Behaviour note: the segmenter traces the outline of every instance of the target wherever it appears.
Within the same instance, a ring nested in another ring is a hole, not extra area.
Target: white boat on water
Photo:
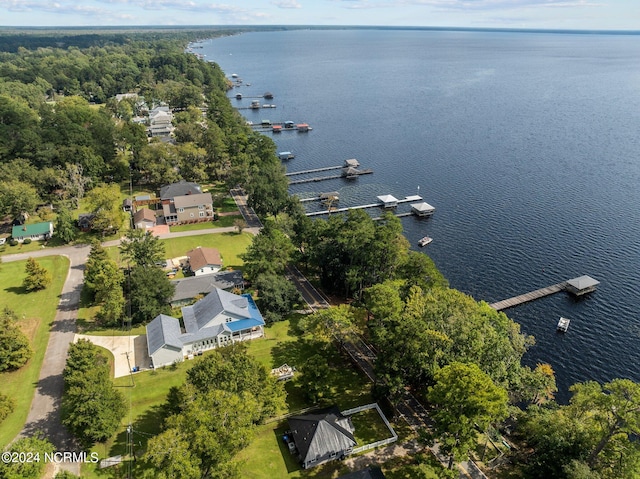
[[[431,243],[433,240],[431,237],[425,236],[418,241],[418,245],[422,247],[423,247]]]
[[[568,329],[570,323],[570,319],[562,317],[560,317],[560,318],[557,325],[557,330],[561,332],[566,332]]]

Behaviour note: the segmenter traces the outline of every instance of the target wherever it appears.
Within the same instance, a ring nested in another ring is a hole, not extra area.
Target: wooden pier
[[[382,209],[385,205],[381,202],[369,204],[350,207],[346,207],[307,213],[306,214],[307,217],[325,215],[331,213],[339,213],[344,212],[355,209],[367,209],[377,207]],[[423,200],[422,197],[415,195],[413,196],[409,196],[403,199],[397,200],[397,204]]]
[[[285,176],[292,176],[320,172],[333,170],[345,168],[342,164],[337,166],[332,166],[313,169],[299,171],[286,173],[285,172]]]
[[[289,185],[308,183],[341,178],[349,179],[353,179],[359,176],[367,174],[372,174],[373,170],[369,169],[359,170],[350,169],[352,170],[347,174],[343,172],[337,175],[330,175],[290,181],[289,180]]]
[[[506,309],[554,294],[562,291],[566,291],[578,296],[594,291],[599,282],[588,276],[581,276],[581,277],[568,280],[556,284],[514,297],[490,304],[489,306],[498,311]]]

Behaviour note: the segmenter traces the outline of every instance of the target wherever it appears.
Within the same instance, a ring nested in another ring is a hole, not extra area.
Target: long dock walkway
[[[565,281],[556,284],[514,297],[490,304],[490,307],[498,311],[513,307],[521,304],[554,294],[566,290],[567,282]]]
[[[305,174],[312,173],[327,171],[333,170],[340,169],[344,168],[344,165],[340,165],[336,166],[332,166],[313,169],[311,169],[285,173],[285,176],[292,176]]]
[[[360,170],[352,171],[348,174],[343,173],[336,175],[329,175],[310,178],[305,179],[295,180],[289,181],[289,185],[300,184],[314,182],[324,181],[326,180],[343,178],[348,179],[353,179],[359,176],[367,174],[372,174],[374,170],[368,169],[362,169]]]
[[[380,202],[363,205],[353,206],[315,212],[306,213],[307,217],[323,215],[331,213],[337,213],[344,212],[355,209],[365,209],[377,207],[384,208],[384,204]],[[421,201],[423,198],[417,195],[413,195],[400,200],[397,200],[397,204],[409,202]]]

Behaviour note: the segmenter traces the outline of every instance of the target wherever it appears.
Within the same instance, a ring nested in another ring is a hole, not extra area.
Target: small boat
[[[562,317],[560,317],[560,318],[557,325],[557,330],[561,332],[566,332],[568,329],[570,323],[570,319]]]
[[[418,245],[422,247],[423,247],[431,243],[433,240],[431,237],[425,236],[418,241]]]

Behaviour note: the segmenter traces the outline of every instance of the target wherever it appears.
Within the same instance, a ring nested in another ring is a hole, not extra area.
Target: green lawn
[[[11,246],[7,243],[4,245],[0,246],[0,255],[14,254],[21,253],[27,253],[40,250],[45,247],[45,243],[38,241],[34,241],[29,244],[25,244],[21,243],[15,246]]]
[[[186,237],[166,239],[161,241],[165,244],[166,257],[169,258],[184,256],[186,252],[198,246],[211,247],[218,248],[222,257],[224,268],[241,268],[243,262],[239,257],[240,254],[245,252],[247,248],[251,243],[253,236],[249,233],[217,233]]]
[[[69,269],[69,261],[64,256],[37,259],[38,263],[45,267],[52,274],[53,282],[47,289],[38,292],[26,293],[22,287],[22,282],[25,276],[24,270],[26,261],[3,263],[0,267],[0,307],[8,307],[17,314],[21,328],[29,338],[34,354],[27,364],[17,371],[0,374],[3,394],[13,397],[16,405],[15,409],[3,422],[0,428],[0,448],[6,446],[21,430],[25,422],[35,390],[48,341],[50,328],[55,316],[60,294]]]

